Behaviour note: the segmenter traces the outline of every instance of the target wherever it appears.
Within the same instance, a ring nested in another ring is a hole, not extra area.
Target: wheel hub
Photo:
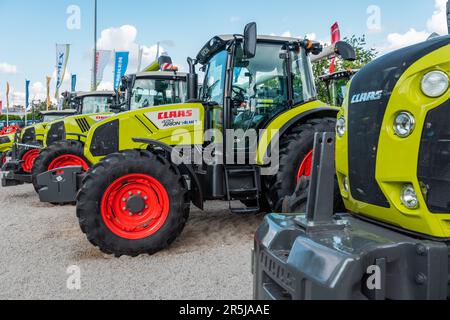
[[[101,213],[106,226],[115,234],[120,237],[131,240],[136,240],[145,238],[154,234],[163,226],[169,214],[170,200],[166,189],[159,181],[147,175],[139,174],[129,174],[113,182],[104,194],[101,205]]]
[[[127,200],[126,205],[127,209],[133,214],[138,214],[143,212],[146,206],[144,199],[139,195],[133,195]]]

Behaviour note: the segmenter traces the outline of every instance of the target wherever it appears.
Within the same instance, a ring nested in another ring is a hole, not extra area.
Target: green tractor
[[[325,85],[329,100],[331,105],[336,106],[342,106],[345,97],[347,93],[347,86],[349,82],[358,71],[359,70],[353,70],[345,70],[339,71],[329,74],[324,75],[319,78]]]
[[[0,165],[3,166],[8,162],[12,162],[19,158],[22,161],[20,166],[24,172],[30,172],[35,156],[37,146],[43,146],[44,142],[44,137],[45,131],[49,123],[56,120],[76,114],[76,110],[71,109],[58,111],[60,110],[43,111],[41,112],[42,122],[37,123],[19,130],[12,134],[8,135],[9,139],[8,144],[0,146],[1,151],[1,160]]]
[[[77,93],[63,93],[64,99],[70,109],[59,111],[51,111],[43,114],[45,122],[26,128],[16,135],[11,154],[11,158],[4,166],[3,170],[8,173],[2,179],[2,186],[7,187],[14,186],[32,182],[32,172],[35,162],[39,155],[41,150],[53,142],[52,140],[55,133],[55,123],[63,123],[69,119],[76,118],[87,118],[97,112],[103,112],[99,117],[105,116],[109,105],[115,102],[116,96],[115,92],[108,92]],[[97,119],[92,121],[98,121]]]
[[[87,136],[83,156],[95,166],[81,178],[73,177],[76,167],[62,169],[54,173],[53,184],[47,186],[46,192],[77,192],[76,182],[82,180],[77,200],[77,213],[81,228],[93,244],[108,254],[136,256],[143,253],[153,254],[167,247],[181,234],[189,216],[190,202],[202,210],[206,200],[230,201],[230,211],[237,214],[253,214],[279,207],[284,196],[293,192],[299,177],[309,173],[314,133],[334,130],[339,108],[329,106],[317,100],[310,58],[318,56],[324,58],[338,53],[347,60],[355,59],[354,49],[343,41],[322,52],[323,48],[319,43],[292,38],[265,36],[257,36],[256,23],[248,24],[243,35],[215,36],[201,49],[196,59],[189,59],[188,90],[192,96],[197,92],[198,78],[195,70],[196,64],[201,64],[205,75],[201,99],[184,103],[137,110],[114,116],[92,127]]]
[[[46,137],[47,147],[43,149],[35,160],[32,172],[33,182],[36,191],[40,193],[41,202],[48,202],[58,204],[69,204],[75,202],[75,194],[68,198],[64,192],[55,192],[45,187],[55,179],[55,175],[62,167],[78,167],[80,173],[88,171],[92,163],[84,154],[84,147],[90,128],[114,115],[113,113],[91,113],[87,115],[81,115],[72,117],[53,123],[47,133]],[[126,111],[157,107],[163,105],[177,103],[184,103],[187,99],[187,74],[171,71],[148,71],[124,77],[120,90],[122,98],[119,104],[110,106],[112,110],[121,113]],[[156,65],[152,64],[148,69],[154,69]]]
[[[307,299],[396,300],[448,300],[450,296],[450,222],[450,124],[450,36],[439,37],[384,55],[361,69],[351,82],[344,107],[338,116],[337,134],[317,135],[317,154],[314,158],[309,192],[305,187],[308,183],[304,180],[297,193],[285,200],[285,214],[268,215],[255,236],[254,264],[255,299],[303,300]],[[332,206],[333,194],[329,187],[336,172],[347,213],[334,213]],[[306,214],[301,214],[294,208],[303,202],[307,204]]]

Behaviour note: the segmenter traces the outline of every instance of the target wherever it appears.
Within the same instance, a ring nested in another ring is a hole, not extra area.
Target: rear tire
[[[276,175],[265,178],[265,182],[267,199],[274,212],[281,212],[284,198],[293,194],[296,189],[298,182],[298,176],[299,170],[304,160],[313,149],[314,145],[314,138],[316,133],[327,132],[335,132],[336,122],[335,118],[319,118],[308,120],[305,124],[299,125],[291,129],[291,131],[281,138],[280,145],[280,165],[278,173]],[[339,189],[336,183],[335,192],[335,210],[340,211],[343,207],[343,202],[341,198]]]
[[[182,232],[188,219],[190,202],[188,196],[188,192],[181,174],[164,158],[147,151],[140,151],[130,150],[110,155],[90,170],[78,195],[77,214],[82,231],[86,234],[88,240],[106,254],[114,254],[117,258],[124,255],[133,257],[143,254],[152,255],[166,248],[175,241]],[[150,179],[159,186],[158,197],[153,199],[154,203],[142,196],[151,193],[144,185],[145,179]],[[131,197],[147,200],[145,209],[139,208],[140,217],[128,207]],[[139,176],[144,182],[132,180],[134,176]],[[146,220],[149,215],[157,218]]]
[[[32,171],[32,175],[33,185],[36,192],[38,192],[40,187],[37,183],[37,176],[50,170],[50,166],[55,160],[62,156],[73,156],[79,158],[80,162],[84,162],[83,166],[87,170],[91,165],[84,155],[84,144],[78,141],[68,140],[66,141],[61,141],[57,142],[52,145],[41,151],[39,155],[35,160]]]

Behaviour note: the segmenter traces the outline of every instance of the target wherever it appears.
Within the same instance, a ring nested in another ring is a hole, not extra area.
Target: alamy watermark
[[[81,290],[81,268],[75,265],[72,265],[67,268],[66,272],[69,276],[67,279],[66,283],[67,289],[73,291],[77,291]]]
[[[176,165],[200,165],[205,164],[209,166],[218,165],[261,165],[261,175],[265,176],[277,174],[279,167],[279,130],[226,130],[224,135],[221,130],[213,129],[205,131],[203,137],[198,134],[192,134],[189,130],[180,129],[173,132],[171,139],[171,144],[176,146],[173,150],[171,156],[172,162]]]
[[[66,13],[68,16],[66,22],[66,26],[68,30],[80,30],[81,28],[81,8],[77,5],[71,5],[66,8]]]

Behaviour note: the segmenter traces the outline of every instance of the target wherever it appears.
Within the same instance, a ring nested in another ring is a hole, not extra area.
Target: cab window
[[[90,97],[87,97],[83,98],[82,109],[82,113],[84,114],[88,114],[101,113],[110,112],[109,105],[109,97],[107,96],[99,96],[95,97],[94,96]]]
[[[287,70],[285,60],[280,57],[282,50],[282,45],[266,44],[259,43],[257,48],[257,52],[255,57],[251,59],[245,59],[243,52],[242,47],[237,47],[234,59],[234,65],[232,91],[232,113],[233,117],[232,124],[232,128],[245,130],[252,129],[258,129],[264,126],[265,123],[287,109],[288,105]]]
[[[148,107],[165,105],[169,104],[184,103],[186,100],[186,95],[187,91],[186,87],[186,83],[181,81],[167,80],[162,79],[158,80],[152,79],[137,79],[132,90],[131,101],[131,110],[135,110]]]

